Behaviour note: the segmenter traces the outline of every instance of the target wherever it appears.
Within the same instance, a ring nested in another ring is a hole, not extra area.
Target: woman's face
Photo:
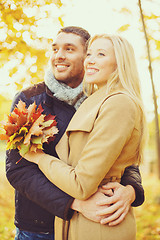
[[[116,64],[116,60],[112,42],[108,39],[104,38],[99,38],[95,40],[94,40],[89,47],[87,52],[87,56],[84,62],[85,75],[85,79],[86,83],[93,84],[97,84],[98,87],[101,87],[105,85],[110,76],[115,70],[117,65]]]

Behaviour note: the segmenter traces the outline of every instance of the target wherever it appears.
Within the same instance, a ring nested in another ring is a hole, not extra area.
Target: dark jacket
[[[53,224],[55,215],[63,219],[68,220],[72,217],[73,212],[70,208],[73,198],[69,196],[55,186],[45,177],[36,164],[31,163],[23,159],[17,164],[16,163],[21,157],[16,149],[15,150],[7,151],[6,158],[6,169],[7,177],[10,183],[15,189],[15,225],[19,228],[27,231],[38,232],[53,232]],[[20,99],[25,102],[27,106],[28,106],[35,101],[37,106],[41,104],[46,115],[51,114],[56,116],[57,124],[59,131],[54,141],[49,144],[44,143],[44,151],[49,154],[57,157],[55,150],[55,145],[58,143],[75,111],[74,107],[71,106],[64,102],[62,102],[55,98],[43,82],[33,86],[17,94],[13,102],[11,112]],[[138,167],[132,166],[126,170],[122,180],[122,185],[131,185],[135,188],[137,197],[132,206],[137,206],[142,204],[144,200],[144,191],[141,183],[141,179]]]

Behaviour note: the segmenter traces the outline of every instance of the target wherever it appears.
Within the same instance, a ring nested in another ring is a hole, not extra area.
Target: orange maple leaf
[[[50,114],[47,116],[41,112],[45,111],[44,110],[41,105],[37,106],[35,102],[29,105],[28,109],[25,103],[24,102],[20,100],[12,112],[8,116],[8,121],[2,123],[5,134],[0,134],[0,139],[3,140],[8,140],[7,143],[7,149],[13,149],[18,148],[18,149],[23,156],[27,151],[32,151],[36,152],[38,148],[39,149],[43,149],[43,143],[54,139],[54,135],[58,133],[58,130],[56,126],[57,124],[55,117]]]
[[[22,112],[26,113],[27,111],[25,102],[24,102],[21,100],[20,100],[17,105],[17,108],[21,110]]]
[[[4,125],[4,130],[5,130],[7,135],[10,136],[16,132],[19,128],[16,124],[13,124],[9,122]]]
[[[24,140],[24,144],[26,145],[30,144],[30,140],[32,135],[34,135],[38,136],[42,134],[42,127],[40,125],[44,120],[45,115],[41,115],[33,124],[29,130],[29,131],[26,136]]]

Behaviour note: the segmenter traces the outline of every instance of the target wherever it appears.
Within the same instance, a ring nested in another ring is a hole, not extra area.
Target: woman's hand
[[[38,164],[38,161],[42,158],[44,158],[45,154],[43,151],[39,150],[36,152],[30,152],[26,153],[23,157],[24,158],[28,161],[32,162],[36,164]]]
[[[114,226],[122,222],[125,218],[129,210],[132,203],[135,199],[135,191],[133,187],[129,185],[125,186],[124,186],[117,182],[110,182],[100,188],[99,190],[103,193],[109,195],[108,192],[108,191],[112,189],[113,191],[113,196],[107,197],[103,200],[100,199],[97,203],[97,205],[101,206],[108,205],[108,207],[97,212],[97,215],[101,216],[102,218],[100,222],[102,223],[100,224],[109,224],[109,226]]]

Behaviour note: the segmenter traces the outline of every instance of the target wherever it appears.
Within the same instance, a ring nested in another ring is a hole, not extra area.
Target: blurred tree
[[[158,173],[159,179],[160,177],[160,131],[159,133],[160,123],[158,117],[158,108],[157,103],[158,97],[160,97],[159,91],[158,90],[156,95],[156,90],[155,85],[153,79],[153,73],[152,64],[155,63],[160,63],[160,40],[159,36],[160,24],[160,15],[156,13],[158,8],[159,9],[160,8],[160,4],[159,0],[149,0],[148,3],[151,6],[150,11],[144,11],[145,9],[142,12],[141,1],[139,0],[137,2],[140,12],[140,18],[139,20],[141,24],[139,25],[142,26],[139,30],[145,34],[146,46],[147,52],[146,49],[143,58],[147,59],[149,63],[148,66],[150,76],[153,95],[154,111],[154,122],[149,123],[149,144],[150,142],[149,147],[151,147],[155,149],[155,145],[156,145],[157,151]],[[124,32],[128,30],[128,29],[132,27],[131,24],[125,24],[118,29],[118,32]],[[133,14],[131,9],[125,8],[123,8],[119,11],[123,14],[133,15],[131,14]]]
[[[9,86],[12,85],[16,86],[17,90],[20,90],[24,84],[27,86],[38,82],[43,80],[44,72],[44,68],[46,67],[50,54],[49,44],[51,43],[53,35],[48,38],[42,37],[38,31],[39,25],[42,19],[44,20],[52,16],[52,9],[55,13],[56,11],[55,16],[50,23],[57,21],[57,27],[63,26],[63,22],[62,17],[57,14],[57,9],[61,8],[62,4],[61,0],[56,0],[52,1],[48,0],[5,0],[1,0],[0,7],[0,68],[4,68],[8,74],[8,79],[5,84]],[[47,25],[45,27],[47,30]]]
[[[155,122],[155,134],[156,138],[157,154],[158,172],[158,176],[160,180],[160,137],[159,124],[158,113],[157,100],[155,88],[153,78],[152,62],[151,55],[149,40],[149,35],[148,37],[147,32],[144,17],[142,8],[141,4],[141,0],[138,0],[138,3],[140,11],[141,18],[143,26],[143,29],[145,37],[147,48],[147,52],[149,64],[148,68],[149,70],[152,87],[153,97],[154,106]],[[160,50],[159,45],[160,45],[160,41],[156,40],[155,41],[156,45],[158,49],[159,50]],[[152,17],[147,18],[149,19],[156,19],[159,17],[152,14]],[[154,38],[150,36],[150,41],[154,39]]]

